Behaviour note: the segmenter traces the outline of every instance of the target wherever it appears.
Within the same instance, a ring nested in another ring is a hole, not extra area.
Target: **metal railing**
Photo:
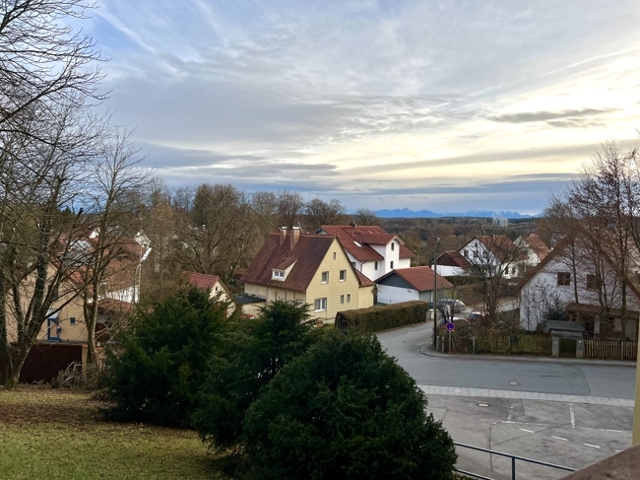
[[[516,460],[524,461],[525,462],[571,472],[576,471],[575,468],[568,467],[551,463],[505,453],[461,443],[454,442],[455,446],[488,453],[499,456],[511,458],[511,479],[516,480]],[[489,477],[458,469],[454,469],[459,473],[482,480],[494,480]]]

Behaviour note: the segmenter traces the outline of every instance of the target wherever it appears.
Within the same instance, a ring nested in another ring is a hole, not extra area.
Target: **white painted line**
[[[587,443],[584,443],[584,445],[589,447],[598,449],[602,448],[600,446]]]
[[[568,439],[562,437],[552,436],[552,438],[563,441],[568,441]]]
[[[529,430],[520,428],[519,430],[529,433],[536,433],[533,431]]]
[[[569,405],[570,409],[570,414],[571,428],[575,428],[575,417],[574,412],[573,405],[570,401]]]
[[[618,433],[623,433],[622,431],[618,430],[617,430],[608,429],[604,431]]]

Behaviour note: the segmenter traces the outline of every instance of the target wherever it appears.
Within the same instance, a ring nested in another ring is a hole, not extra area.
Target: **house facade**
[[[375,280],[395,269],[411,267],[411,258],[415,257],[414,253],[409,250],[398,236],[387,232],[379,226],[360,226],[354,223],[347,226],[322,226],[316,232],[317,234],[333,236],[337,238],[347,255],[354,268],[371,280]]]
[[[268,302],[280,299],[303,302],[309,305],[309,312],[313,317],[328,323],[334,323],[336,312],[349,309],[369,307],[373,305],[373,293],[374,283],[355,269],[337,238],[327,234],[302,234],[297,227],[290,231],[283,227],[279,232],[270,234],[265,243],[243,276],[244,284],[244,297],[252,297],[260,300],[253,303],[245,303],[242,307],[245,314],[254,315]]]
[[[481,235],[474,238],[457,251],[469,262],[471,270],[476,270],[478,275],[484,275],[488,277],[515,278],[519,273],[519,263],[523,260],[523,255],[515,244],[506,235]]]
[[[221,301],[230,303],[227,311],[229,316],[235,311],[236,305],[230,292],[219,276],[205,274],[194,272],[189,272],[183,271],[182,274],[187,283],[201,290],[208,291],[210,298],[219,298]]]
[[[435,275],[433,270],[426,266],[420,266],[402,269],[397,269],[379,278],[376,284],[378,292],[377,298],[378,303],[389,304],[401,303],[407,301],[420,300],[426,302],[434,302],[434,285],[436,285],[439,292],[442,293],[447,289],[453,288],[452,284],[440,275]],[[444,295],[439,295],[439,299]]]
[[[431,267],[433,269],[437,268],[437,273],[443,277],[454,276],[460,276],[465,274],[468,268],[472,266],[470,262],[458,251],[454,250],[450,250],[442,253],[437,259],[437,267],[432,264]]]
[[[551,251],[544,241],[536,234],[531,234],[527,235],[524,235],[517,238],[514,243],[517,248],[521,250],[523,256],[522,263],[525,267],[534,267],[540,263]]]
[[[602,336],[606,338],[620,338],[622,329],[622,287],[612,261],[603,254],[595,262],[580,244],[569,239],[561,242],[534,268],[525,276],[518,286],[521,296],[520,316],[522,329],[534,330],[551,317],[561,313],[567,321],[577,321],[582,323],[587,337]],[[640,293],[634,284],[630,282],[627,286],[626,300],[627,306],[626,337],[636,341],[638,330],[638,319],[640,315]]]

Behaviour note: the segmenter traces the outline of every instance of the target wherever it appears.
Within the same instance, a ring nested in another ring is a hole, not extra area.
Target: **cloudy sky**
[[[474,209],[512,210],[535,214],[545,207],[549,194],[571,178],[602,142],[615,139],[623,149],[640,142],[635,128],[640,128],[640,4],[635,0],[526,1],[337,0],[100,0],[86,28],[110,61],[103,66],[106,88],[113,90],[106,104],[118,123],[137,126],[136,141],[159,177],[172,186],[202,183],[230,183],[244,190],[295,190],[307,197],[338,198],[348,207],[429,209],[440,212]]]

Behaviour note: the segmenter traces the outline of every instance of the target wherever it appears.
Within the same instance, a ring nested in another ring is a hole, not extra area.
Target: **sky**
[[[449,212],[475,209],[512,210],[535,215],[546,207],[551,193],[560,191],[605,141],[615,140],[623,150],[640,143],[640,4],[635,0],[526,1],[336,0],[99,0],[84,27],[109,61],[102,65],[105,90],[112,91],[104,104],[118,124],[136,127],[135,139],[146,161],[169,186],[228,183],[246,191],[297,191],[306,198],[339,199],[349,210],[395,208]]]

